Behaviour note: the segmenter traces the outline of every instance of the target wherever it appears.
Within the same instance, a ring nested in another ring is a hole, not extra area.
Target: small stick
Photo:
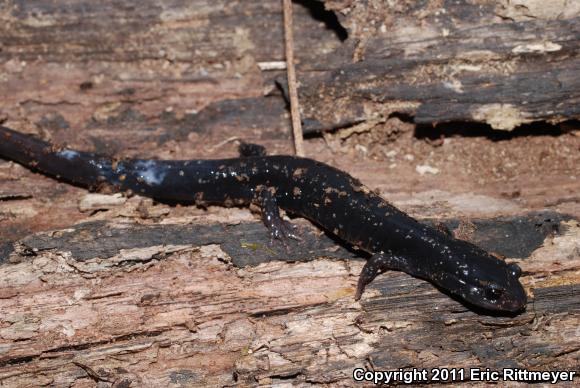
[[[285,49],[287,68],[288,89],[289,93],[291,110],[292,125],[294,137],[295,152],[297,156],[304,156],[303,140],[303,136],[300,117],[300,112],[298,99],[296,75],[294,64],[294,57],[293,48],[294,48],[292,12],[292,5],[291,0],[283,0],[285,40]]]

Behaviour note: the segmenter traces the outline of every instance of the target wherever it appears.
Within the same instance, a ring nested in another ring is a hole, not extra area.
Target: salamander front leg
[[[355,296],[355,300],[360,300],[366,286],[370,283],[380,274],[389,270],[400,270],[402,271],[407,269],[407,261],[402,257],[389,254],[380,253],[376,253],[366,262],[359,277]]]
[[[265,147],[257,144],[241,142],[238,148],[238,151],[240,155],[240,157],[256,157],[268,155],[267,154]]]
[[[281,240],[286,246],[288,238],[290,238],[297,240],[301,240],[297,233],[296,226],[286,221],[281,218],[279,208],[275,196],[268,188],[264,188],[259,193],[259,204],[261,208],[261,214],[262,220],[270,232],[271,238],[271,242],[275,239]]]

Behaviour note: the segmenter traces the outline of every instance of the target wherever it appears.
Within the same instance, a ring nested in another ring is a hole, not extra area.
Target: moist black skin
[[[512,313],[523,311],[527,300],[526,294],[518,279],[522,272],[516,264],[507,264],[469,242],[456,239],[449,234],[423,224],[394,207],[345,172],[311,159],[284,155],[266,156],[263,147],[244,144],[241,149],[242,158],[179,161],[131,159],[115,161],[96,154],[55,147],[46,142],[0,126],[0,156],[64,181],[93,190],[127,191],[150,197],[160,201],[210,203],[228,206],[256,203],[261,206],[263,219],[273,238],[285,239],[295,237],[293,227],[280,217],[279,208],[309,219],[327,231],[371,254],[361,273],[355,298],[360,299],[366,285],[385,270],[398,270],[428,281],[474,306],[487,310]]]

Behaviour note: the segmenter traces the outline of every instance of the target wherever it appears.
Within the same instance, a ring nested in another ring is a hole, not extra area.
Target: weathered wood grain
[[[407,149],[384,148],[385,157],[365,156],[371,141],[334,147],[331,139],[309,141],[309,154],[352,173],[419,217],[448,217],[448,225],[464,237],[520,263],[531,302],[524,314],[516,316],[486,316],[470,309],[422,281],[400,273],[383,274],[368,289],[360,303],[353,301],[354,286],[363,262],[356,254],[299,220],[306,240],[288,250],[270,245],[264,227],[236,209],[224,210],[153,206],[134,196],[116,207],[82,207],[86,192],[29,172],[8,162],[0,162],[0,355],[0,386],[199,386],[324,383],[350,386],[354,366],[392,370],[402,367],[521,367],[541,370],[578,368],[580,353],[579,233],[576,218],[553,212],[526,213],[546,206],[578,212],[574,164],[577,141],[572,132],[564,137],[526,142],[509,141],[509,147],[529,147],[530,158],[511,155],[501,144],[472,141],[491,153],[470,160],[466,141],[456,138],[437,149],[426,149],[415,138]],[[0,3],[0,121],[21,131],[35,133],[57,143],[122,157],[198,158],[234,156],[233,138],[263,143],[272,154],[290,151],[282,71],[260,71],[260,63],[284,60],[280,1],[195,1],[88,2],[81,0],[33,1],[11,0]],[[402,134],[412,121],[430,124],[451,120],[474,121],[505,129],[534,120],[558,121],[578,118],[578,10],[572,1],[364,1],[296,1],[295,18],[296,52],[306,133],[363,123],[369,130],[394,115]],[[432,164],[441,170],[440,175],[426,177],[415,172],[419,164]],[[489,171],[515,171],[490,180]],[[516,178],[518,164],[534,166]],[[313,10],[323,3],[335,16]],[[463,217],[476,217],[464,226],[458,225]],[[452,161],[438,164],[437,154]]]
[[[367,120],[385,118],[395,114],[409,115],[415,122],[432,124],[455,121],[472,121],[490,124],[493,128],[510,130],[522,124],[538,121],[558,122],[579,117],[579,83],[577,75],[580,68],[580,8],[571,4],[562,4],[556,13],[551,2],[525,16],[505,10],[510,1],[465,1],[378,2],[361,3],[326,1],[327,6],[343,16],[339,19],[349,32],[350,47],[341,51],[342,58],[335,55],[314,67],[317,71],[302,84],[301,95],[306,123],[313,129],[345,127]],[[522,1],[521,9],[526,9],[526,3],[537,3]]]
[[[507,1],[478,0],[466,2],[432,0],[412,3],[402,1],[361,3],[326,1],[325,6],[335,14],[320,12],[320,2],[299,2],[296,24],[298,67],[301,84],[300,95],[306,133],[354,125],[361,122],[383,120],[394,114],[409,116],[414,122],[432,124],[454,121],[483,122],[495,128],[509,130],[522,124],[538,121],[554,123],[579,118],[578,90],[580,11],[571,3],[561,4],[561,12],[557,13],[524,4],[519,8]],[[38,117],[47,105],[59,108],[69,125],[84,126],[89,118],[105,118],[122,108],[137,105],[143,112],[167,109],[178,114],[198,112],[211,103],[226,98],[235,98],[230,105],[238,115],[244,111],[244,104],[234,100],[241,97],[260,98],[282,72],[259,72],[257,63],[283,60],[280,4],[276,1],[192,2],[177,1],[164,5],[149,0],[138,4],[111,2],[88,5],[82,1],[54,2],[30,2],[13,0],[6,3],[0,16],[0,58],[5,64],[5,89],[13,92],[2,95],[7,107],[19,106],[19,111],[4,108],[8,118],[24,125],[26,117]],[[38,91],[34,96],[27,95],[29,90]],[[323,21],[312,19],[313,12]]]
[[[112,225],[104,221],[96,221],[79,225],[69,230],[33,235],[20,240],[14,245],[5,242],[4,252],[0,252],[0,263],[9,261],[10,253],[15,251],[22,256],[35,255],[39,252],[54,250],[70,252],[74,260],[81,261],[100,258],[105,259],[116,256],[123,251],[151,246],[174,245],[198,245],[219,244],[231,259],[233,265],[240,268],[274,260],[291,261],[310,261],[315,257],[328,256],[342,259],[367,258],[366,253],[340,243],[337,239],[310,227],[303,226],[300,230],[301,243],[290,242],[291,248],[281,243],[272,242],[269,237],[263,224],[259,222],[234,224],[152,225],[141,225],[132,223]],[[571,219],[567,216],[552,212],[539,212],[521,216],[500,217],[493,219],[469,220],[470,234],[459,236],[468,239],[488,250],[514,258],[525,258],[542,245],[547,236],[558,232],[560,222]],[[455,220],[439,221],[458,234],[466,227],[463,221]],[[433,225],[434,221],[424,220],[428,225]]]
[[[305,244],[298,244],[285,255],[290,263],[279,261],[284,249],[269,248],[267,231],[260,224],[218,225],[132,225],[97,222],[78,225],[70,229],[31,236],[19,241],[9,263],[0,266],[0,339],[0,379],[7,385],[23,386],[36,381],[58,385],[131,382],[138,385],[204,385],[274,383],[286,380],[349,384],[354,367],[393,369],[415,366],[427,368],[444,366],[455,367],[570,369],[577,367],[580,350],[580,291],[578,278],[580,230],[577,220],[566,221],[556,214],[474,222],[491,226],[479,229],[479,239],[497,250],[520,251],[525,284],[531,297],[526,313],[514,316],[480,315],[426,283],[401,273],[387,273],[376,279],[359,304],[353,300],[356,275],[362,266],[362,260],[344,260],[354,255],[343,248],[328,250],[333,241],[313,237],[305,226]],[[545,237],[541,244],[526,247],[497,231],[527,230]],[[249,264],[258,266],[237,268]]]

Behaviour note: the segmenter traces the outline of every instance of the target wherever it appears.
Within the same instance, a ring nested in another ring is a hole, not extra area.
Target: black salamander
[[[517,313],[525,308],[526,294],[518,279],[522,270],[515,264],[507,264],[471,243],[453,238],[449,234],[423,224],[394,207],[345,172],[311,159],[283,155],[267,156],[262,148],[254,146],[241,147],[242,157],[229,159],[172,161],[168,160],[129,159],[115,161],[96,154],[57,147],[38,139],[0,126],[0,156],[64,181],[93,190],[101,190],[106,187],[115,191],[133,192],[162,201],[209,203],[229,205],[259,204],[262,210],[262,218],[273,238],[284,239],[295,236],[293,227],[279,216],[279,208],[309,219],[331,233],[371,254],[360,275],[355,297],[359,300],[365,288],[378,274],[388,270],[398,270],[428,281],[471,304],[489,310]]]

